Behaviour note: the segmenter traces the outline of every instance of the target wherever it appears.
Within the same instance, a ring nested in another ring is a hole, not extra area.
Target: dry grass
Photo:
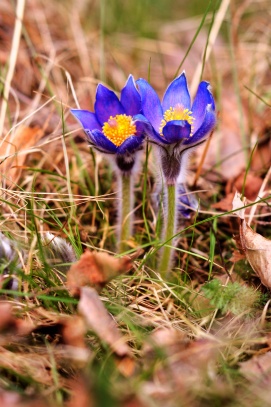
[[[170,10],[165,0],[159,0],[155,6],[150,2],[136,1],[126,2],[33,0],[11,2],[4,0],[0,2],[0,109],[1,211],[0,216],[1,232],[15,243],[13,263],[1,263],[0,362],[0,401],[7,406],[160,406],[270,406],[270,361],[260,358],[270,354],[270,295],[245,261],[230,261],[236,246],[232,236],[238,233],[237,221],[230,212],[231,192],[243,185],[247,169],[248,175],[244,191],[250,203],[266,197],[265,203],[253,206],[249,220],[266,238],[270,233],[270,97],[271,91],[270,62],[270,9],[268,0],[221,1],[213,15],[214,3],[205,17],[205,22],[190,51],[184,60],[205,12],[195,0],[189,7],[182,1],[176,1]],[[161,95],[180,67],[185,70],[193,93],[201,77],[211,82],[218,107],[219,121],[203,162],[203,149],[193,157],[187,183],[196,191],[201,203],[200,212],[180,226],[174,268],[170,281],[161,281],[156,264],[158,218],[149,198],[153,190],[155,161],[150,157],[148,173],[142,171],[137,175],[135,234],[131,252],[143,247],[141,254],[134,259],[133,271],[110,282],[99,296],[116,322],[132,352],[133,357],[121,358],[89,329],[77,314],[78,300],[70,297],[59,270],[47,261],[46,246],[42,238],[48,232],[66,239],[78,258],[86,248],[115,254],[115,209],[117,201],[114,176],[103,157],[89,150],[82,132],[69,113],[69,108],[78,107],[92,111],[97,83],[102,81],[115,90],[121,89],[128,75],[148,78]],[[235,280],[244,288],[242,311],[226,298],[224,287],[232,289]],[[201,288],[214,277],[220,281],[225,301],[220,307],[218,299]],[[248,168],[249,158],[257,140],[258,145]],[[142,191],[146,193],[146,201],[142,202]]]

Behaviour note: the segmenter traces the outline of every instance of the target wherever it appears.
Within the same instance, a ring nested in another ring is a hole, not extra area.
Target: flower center
[[[130,136],[136,134],[136,127],[132,121],[132,117],[124,114],[120,114],[122,115],[111,116],[107,122],[105,122],[102,128],[103,134],[113,143],[118,147]]]
[[[162,135],[163,129],[165,125],[169,122],[173,120],[183,120],[188,122],[191,126],[191,135],[193,129],[192,125],[194,120],[194,116],[193,118],[192,113],[189,109],[183,109],[182,105],[177,104],[174,108],[172,107],[165,111],[163,116],[164,118],[161,122],[159,129],[160,135]]]

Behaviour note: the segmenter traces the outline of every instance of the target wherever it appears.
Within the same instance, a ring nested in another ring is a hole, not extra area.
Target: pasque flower
[[[145,131],[149,126],[146,119],[141,113],[141,99],[132,75],[130,75],[124,87],[121,92],[120,100],[114,92],[101,84],[98,85],[96,93],[96,99],[94,107],[95,112],[91,112],[87,110],[75,109],[71,109],[71,113],[75,116],[82,126],[88,137],[89,143],[97,150],[103,153],[112,155],[117,166],[122,172],[129,172],[133,169],[136,158],[136,152],[141,149],[145,136]]]
[[[214,127],[216,122],[215,103],[208,82],[202,81],[199,85],[193,104],[191,106],[191,98],[189,93],[185,72],[175,79],[168,87],[161,103],[157,94],[148,82],[144,79],[140,79],[136,82],[138,86],[142,101],[142,109],[144,116],[148,119],[152,126],[150,138],[154,143],[160,145],[161,165],[163,172],[167,182],[175,182],[181,171],[185,169],[186,165],[185,160],[187,154],[183,154],[192,148],[202,143]]]
[[[141,114],[141,98],[134,81],[133,76],[130,75],[124,87],[121,92],[119,99],[115,93],[101,84],[98,85],[96,93],[96,99],[93,112],[85,110],[73,109],[70,111],[79,121],[88,137],[88,141],[92,147],[101,152],[110,156],[117,176],[119,200],[118,201],[118,220],[117,231],[119,247],[119,251],[125,251],[129,246],[128,242],[132,234],[134,195],[134,175],[137,161],[139,156],[138,152],[143,149],[143,144],[147,129],[149,129],[150,125],[146,118]]]
[[[163,240],[160,263],[159,267],[161,275],[164,276],[170,271],[172,258],[172,246],[174,242],[178,217],[178,212],[183,211],[183,205],[180,205],[178,194],[178,184],[185,182],[185,176],[187,160],[190,150],[203,142],[214,127],[216,122],[215,104],[208,82],[202,81],[199,85],[193,104],[191,104],[191,99],[187,84],[186,76],[184,72],[168,86],[161,103],[157,94],[148,82],[144,79],[140,79],[136,82],[141,96],[142,110],[143,114],[149,121],[151,125],[149,129],[149,139],[157,146],[160,157],[160,163],[164,181],[165,208],[164,213]],[[189,214],[184,213],[185,217]]]

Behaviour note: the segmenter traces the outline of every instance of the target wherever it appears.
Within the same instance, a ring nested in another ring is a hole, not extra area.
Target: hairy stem
[[[163,248],[159,266],[159,270],[162,278],[165,278],[167,274],[170,270],[173,251],[171,245],[172,245],[173,237],[175,233],[176,223],[176,184],[167,184],[167,196],[166,211],[164,225],[164,231],[163,238],[166,245]]]
[[[133,214],[133,190],[132,192],[133,184],[133,175],[124,172],[120,172],[119,176],[120,198],[118,218],[119,228],[119,240],[118,247],[120,253],[129,249],[128,241],[131,235],[132,230]]]

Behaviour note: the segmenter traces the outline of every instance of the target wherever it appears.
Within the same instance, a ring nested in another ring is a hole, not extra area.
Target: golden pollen
[[[183,109],[182,105],[177,104],[174,108],[170,107],[169,109],[165,111],[163,117],[164,117],[161,122],[159,129],[160,135],[164,135],[162,133],[164,127],[169,121],[176,120],[183,120],[188,122],[191,126],[191,136],[193,128],[192,126],[194,119],[193,115],[192,117],[192,112],[188,109]]]
[[[130,136],[136,134],[136,127],[132,121],[132,117],[124,114],[120,114],[122,115],[111,116],[107,122],[105,122],[102,128],[103,134],[113,143],[118,147]]]

